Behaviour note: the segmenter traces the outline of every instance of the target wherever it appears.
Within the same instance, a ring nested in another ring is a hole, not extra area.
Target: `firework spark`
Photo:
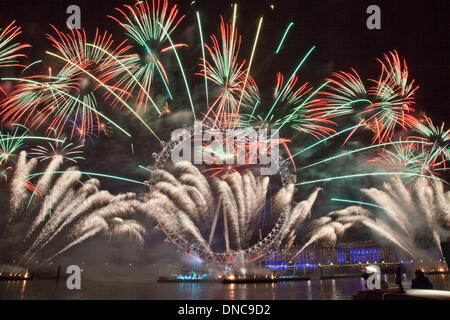
[[[172,241],[186,243],[187,249],[196,251],[207,259],[212,257],[225,256],[234,252],[238,253],[247,250],[252,247],[254,240],[254,232],[258,227],[258,221],[264,215],[268,200],[269,178],[254,175],[251,170],[243,173],[231,173],[223,180],[215,178],[207,178],[193,164],[186,162],[178,162],[173,169],[177,175],[161,170],[152,171],[153,179],[158,181],[147,196],[141,208],[148,216],[156,220],[159,226]],[[277,217],[292,201],[294,187],[291,185],[279,190],[273,198],[272,209],[273,218]],[[285,229],[291,231],[298,221],[296,211],[307,210],[304,204],[293,209],[287,225],[283,225]],[[223,238],[219,237],[219,225],[224,231]],[[316,197],[307,200],[313,204]],[[267,246],[266,242],[261,242],[260,246]],[[220,221],[219,217],[223,218],[223,225]],[[215,201],[216,196],[220,201]]]
[[[82,182],[82,174],[74,168],[69,169],[58,174],[53,173],[61,166],[61,156],[53,159],[50,163],[45,174],[41,176],[34,190],[30,192],[27,186],[28,176],[34,169],[37,163],[36,159],[26,160],[26,153],[22,152],[17,163],[16,173],[10,185],[11,190],[10,209],[7,222],[6,238],[7,246],[15,248],[11,253],[12,259],[20,260],[19,265],[27,266],[31,263],[31,259],[38,257],[47,261],[84,241],[98,235],[125,240],[143,242],[144,228],[129,216],[138,216],[132,208],[137,204],[132,194],[114,196],[105,191],[99,191],[99,183],[95,178]]]
[[[417,132],[422,136],[418,137],[412,137],[421,139],[425,142],[425,146],[427,150],[427,156],[425,162],[428,165],[433,168],[437,167],[442,166],[446,169],[446,163],[450,158],[450,129],[445,130],[445,123],[440,124],[442,126],[434,125],[430,117],[425,116],[423,122],[418,121],[414,123],[414,127]]]
[[[439,252],[441,239],[450,236],[450,192],[445,192],[443,183],[435,180],[431,183],[424,178],[419,179],[412,193],[398,176],[391,178],[389,182],[384,184],[382,189],[371,188],[361,190],[373,203],[342,199],[331,199],[335,201],[360,205],[332,212],[326,216],[315,220],[309,239],[297,254],[301,252],[308,246],[317,241],[324,241],[332,245],[350,229],[360,226],[364,226],[383,242],[395,245],[403,254],[407,254],[410,258],[427,257],[428,253],[422,248],[428,248],[431,244],[434,249]],[[372,213],[360,206],[367,206],[375,209],[377,213]]]
[[[391,139],[397,128],[405,130],[411,127],[417,121],[411,113],[414,109],[411,107],[415,103],[414,94],[418,87],[414,86],[414,80],[410,81],[406,63],[403,59],[403,65],[397,52],[394,51],[384,55],[384,61],[379,59],[382,69],[381,74],[378,80],[371,80],[376,85],[368,90],[373,97],[374,95],[373,103],[363,112],[371,115],[365,120],[375,133],[375,138],[379,141],[385,141]]]
[[[177,4],[170,7],[167,0],[153,0],[151,7],[147,1],[141,1],[134,6],[124,5],[124,9],[115,8],[120,14],[120,18],[109,16],[119,24],[126,32],[126,34],[134,43],[133,47],[136,53],[130,54],[124,57],[124,64],[127,70],[123,70],[119,80],[115,85],[124,88],[124,92],[133,92],[137,87],[139,82],[140,89],[136,98],[136,105],[137,111],[146,110],[150,98],[151,86],[156,72],[158,73],[170,98],[173,99],[169,86],[169,80],[167,72],[163,63],[164,55],[179,47],[188,45],[180,43],[174,44],[167,44],[169,36],[177,27],[184,17],[179,15]]]
[[[28,124],[33,128],[47,127],[46,133],[50,135],[55,133],[58,138],[68,125],[70,119],[74,119],[70,132],[70,139],[79,136],[83,142],[87,134],[92,134],[94,127],[100,128],[101,123],[98,110],[98,96],[102,93],[105,99],[109,98],[110,92],[102,92],[103,87],[85,75],[82,70],[99,75],[98,79],[103,83],[108,82],[116,73],[119,66],[114,59],[103,52],[110,49],[117,56],[128,49],[121,44],[114,48],[110,33],[96,31],[94,38],[95,48],[87,46],[87,37],[84,30],[71,30],[71,33],[63,33],[54,28],[56,36],[48,35],[53,47],[57,49],[61,56],[69,62],[54,76],[50,73],[46,76],[31,76],[20,80],[10,98],[5,101],[2,113],[5,120]],[[121,90],[112,86],[107,86],[111,91],[122,92]],[[112,105],[116,105],[117,101],[113,101]],[[102,47],[104,51],[96,49]]]
[[[28,134],[28,129],[24,132],[20,133],[22,128],[20,126],[16,126],[10,131],[4,133],[3,128],[3,123],[0,130],[0,161],[4,163],[11,163],[12,160],[18,156],[18,152],[23,146],[23,141],[27,138]]]
[[[19,58],[25,57],[25,54],[19,52],[31,46],[27,44],[23,44],[15,42],[15,38],[21,34],[21,28],[14,25],[16,21],[12,21],[6,28],[2,29],[0,27],[0,67],[11,67],[18,66],[23,67],[23,65],[19,64],[18,61]]]
[[[384,60],[378,59],[381,66],[381,72],[378,80],[368,80],[374,84],[368,89],[354,68],[349,72],[341,71],[333,74],[333,78],[327,79],[329,83],[326,90],[321,92],[326,104],[334,108],[330,111],[330,115],[337,116],[355,115],[358,122],[366,124],[369,129],[373,131],[374,135],[373,142],[381,143],[390,140],[399,129],[406,130],[412,126],[417,121],[413,114],[414,109],[411,107],[415,104],[414,93],[419,88],[414,85],[414,80],[410,80],[407,66],[405,61],[402,62],[397,52],[393,51],[384,55]],[[356,129],[350,133],[346,141],[355,133]]]
[[[0,178],[4,180],[4,182],[7,182],[8,180],[9,175],[12,173],[12,166],[7,165],[3,164],[6,162],[2,160],[0,160]]]
[[[211,62],[203,59],[200,65],[202,69],[199,75],[204,76],[216,86],[217,94],[214,95],[214,99],[204,117],[204,122],[209,118],[212,123],[212,127],[216,127],[222,129],[234,127],[239,120],[240,115],[238,113],[241,97],[246,98],[243,102],[244,106],[249,97],[255,97],[257,90],[256,85],[252,77],[248,73],[248,69],[245,67],[246,61],[238,62],[239,51],[241,43],[241,37],[234,25],[226,24],[221,17],[221,35],[220,42],[214,34],[211,37],[212,46],[204,44],[211,58]]]
[[[32,156],[42,162],[59,158],[62,162],[67,161],[75,163],[78,163],[78,160],[86,160],[82,155],[84,153],[82,149],[85,146],[81,145],[74,145],[73,143],[69,143],[65,144],[56,142],[58,143],[49,143],[48,146],[39,146],[30,149],[29,155]]]
[[[336,124],[328,118],[330,108],[323,105],[320,99],[308,99],[308,95],[314,90],[307,82],[297,88],[295,87],[298,80],[297,76],[291,77],[290,81],[284,85],[284,78],[282,74],[278,72],[277,77],[277,83],[275,90],[274,98],[279,101],[277,109],[280,113],[286,115],[277,117],[273,123],[273,127],[280,128],[286,125],[298,131],[312,135],[318,139],[328,136],[336,132],[331,126]],[[271,118],[274,118],[274,113],[272,113]]]

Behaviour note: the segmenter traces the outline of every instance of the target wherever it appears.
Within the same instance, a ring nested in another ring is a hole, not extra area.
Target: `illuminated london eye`
[[[283,231],[289,218],[290,206],[273,204],[274,198],[272,188],[279,184],[280,188],[278,197],[292,187],[294,177],[291,173],[289,163],[281,160],[275,176],[264,176],[257,174],[260,165],[242,164],[233,164],[223,165],[224,171],[210,170],[212,166],[218,169],[219,163],[204,161],[197,165],[187,162],[172,164],[170,159],[173,152],[195,135],[193,129],[189,127],[180,138],[164,143],[161,152],[152,154],[156,161],[151,168],[152,176],[150,180],[150,194],[156,198],[161,193],[167,192],[173,200],[173,190],[169,191],[166,187],[182,189],[190,191],[178,193],[185,198],[174,200],[171,205],[184,206],[180,202],[188,202],[195,197],[195,190],[203,188],[212,195],[216,195],[208,205],[207,209],[203,211],[204,217],[197,217],[194,209],[184,211],[188,213],[184,218],[182,224],[170,223],[162,216],[156,216],[157,225],[164,233],[168,241],[177,246],[178,250],[189,256],[194,256],[207,263],[228,264],[242,263],[256,260],[264,256],[268,250],[279,247],[283,237]],[[190,181],[189,176],[196,176],[201,186]],[[168,172],[184,172],[177,176]],[[225,168],[233,168],[231,172]],[[209,171],[215,172],[208,176]],[[204,200],[208,202],[207,195]],[[186,230],[190,226],[192,230]]]

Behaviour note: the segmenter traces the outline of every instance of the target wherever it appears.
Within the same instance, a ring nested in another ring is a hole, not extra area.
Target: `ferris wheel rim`
[[[165,235],[168,241],[175,245],[177,248],[185,253],[195,253],[204,261],[208,263],[227,263],[230,259],[233,260],[237,258],[247,258],[246,261],[254,261],[263,257],[266,251],[281,244],[281,232],[288,216],[287,212],[291,206],[287,205],[282,210],[274,226],[268,234],[261,240],[247,249],[239,250],[234,250],[227,252],[217,252],[207,251],[200,246],[187,240],[175,231],[171,232],[157,221],[159,227]],[[175,141],[163,142],[161,152],[154,154],[155,162],[152,169],[163,169],[174,148],[185,140],[179,139]],[[292,182],[292,175],[284,161],[280,161],[280,165],[278,169],[281,179],[284,188]],[[186,128],[192,136],[193,128]],[[153,188],[150,182],[150,188]],[[185,138],[190,135],[186,135]]]

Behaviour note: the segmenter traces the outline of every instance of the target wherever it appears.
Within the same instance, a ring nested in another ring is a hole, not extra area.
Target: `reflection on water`
[[[308,281],[294,282],[284,282],[265,284],[230,284],[226,285],[219,283],[158,283],[154,281],[146,282],[127,282],[123,281],[117,282],[82,281],[82,290],[68,290],[64,281],[56,282],[52,280],[10,281],[0,281],[0,299],[132,299],[166,299],[195,300],[210,299],[265,300],[280,299],[284,300],[351,299],[359,291],[364,289],[362,278],[347,278],[345,279],[313,279]],[[430,275],[429,278],[435,289],[444,290],[450,290],[450,275]],[[383,275],[383,279],[388,282],[390,287],[394,287],[394,275]],[[409,288],[412,279],[407,275],[403,280],[405,288]]]

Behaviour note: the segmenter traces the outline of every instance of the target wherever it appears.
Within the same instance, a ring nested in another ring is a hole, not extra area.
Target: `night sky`
[[[418,1],[394,0],[385,1],[373,0],[328,0],[314,1],[296,0],[286,1],[246,0],[238,2],[238,13],[237,28],[243,35],[243,52],[250,51],[259,16],[264,15],[263,32],[256,58],[254,71],[264,74],[272,67],[286,73],[290,72],[308,49],[315,44],[317,48],[302,73],[305,79],[311,81],[315,80],[319,81],[331,71],[344,70],[355,66],[362,76],[376,74],[378,65],[375,59],[390,50],[395,49],[407,60],[411,76],[421,88],[416,95],[417,107],[423,109],[435,119],[450,119],[446,103],[449,99],[448,80],[449,71],[448,56],[450,11],[448,1],[442,0]],[[47,0],[43,1],[25,0],[10,1],[0,0],[0,20],[3,24],[13,19],[24,28],[23,39],[34,45],[33,54],[39,56],[48,45],[48,41],[44,39],[44,34],[51,31],[49,24],[53,24],[58,27],[64,27],[67,16],[64,12],[69,4],[78,4],[82,12],[82,26],[92,31],[97,27],[122,35],[116,24],[105,15],[114,14],[114,8],[131,1],[106,0]],[[195,11],[199,10],[203,17],[205,30],[217,32],[221,13],[228,20],[231,16],[230,4],[236,1],[196,1],[195,5],[191,6],[191,0],[170,1],[179,5],[181,13],[187,16],[179,29],[196,26]],[[373,3],[381,7],[381,30],[367,30],[366,25],[366,8]],[[285,28],[293,20],[294,26],[278,59],[274,59],[270,56],[276,47]],[[173,35],[176,40],[189,42],[180,38],[180,30]],[[275,6],[275,10],[269,9],[272,2]],[[254,78],[262,78],[256,73]]]

